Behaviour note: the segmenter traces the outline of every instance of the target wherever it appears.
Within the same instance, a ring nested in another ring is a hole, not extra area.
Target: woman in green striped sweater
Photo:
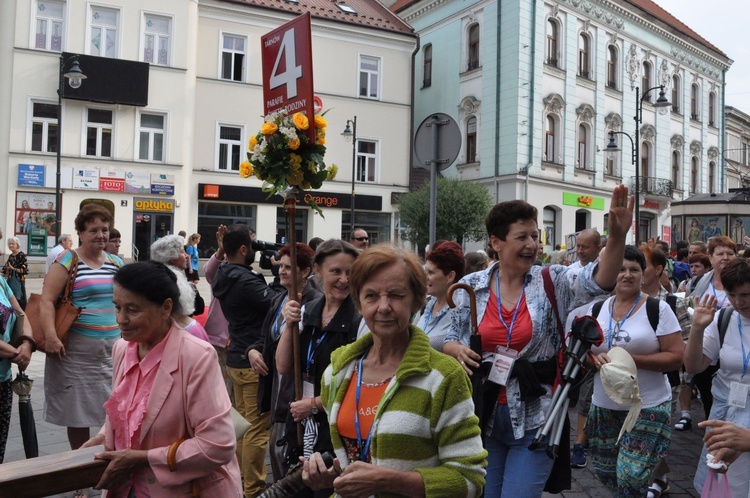
[[[336,350],[324,375],[321,397],[328,415],[336,459],[332,467],[327,469],[320,454],[315,454],[304,464],[303,479],[313,489],[333,487],[338,495],[345,498],[350,496],[477,497],[481,495],[485,480],[486,452],[483,448],[467,375],[455,360],[431,348],[428,337],[419,329],[410,325],[412,315],[425,304],[426,282],[421,263],[414,254],[383,244],[364,251],[352,267],[349,282],[352,296],[371,332],[353,343]]]

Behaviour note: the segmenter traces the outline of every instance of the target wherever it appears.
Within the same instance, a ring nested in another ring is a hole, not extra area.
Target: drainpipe
[[[537,1],[532,1],[532,14],[531,18],[532,22],[531,53],[530,61],[531,61],[530,73],[529,92],[530,111],[528,137],[529,142],[528,149],[528,159],[526,167],[525,190],[525,195],[524,200],[528,203],[529,175],[530,168],[533,164],[534,131],[535,115],[535,75],[536,61],[535,56],[537,25]]]
[[[720,150],[724,150],[726,142],[726,133],[725,102],[726,68],[722,72],[722,86],[721,101],[722,99],[721,108],[721,143]],[[728,190],[725,177],[726,161],[726,154],[721,154],[722,158],[721,177],[722,192],[727,192]],[[743,187],[742,183],[740,183],[740,187]]]
[[[500,139],[499,135],[500,125],[500,100],[501,80],[500,76],[501,58],[501,43],[502,1],[497,1],[497,23],[496,46],[497,59],[496,64],[496,92],[495,99],[496,105],[495,128],[495,138],[494,157],[495,161],[494,170],[495,196],[495,203],[499,202],[499,183],[498,179],[499,173],[499,145]]]

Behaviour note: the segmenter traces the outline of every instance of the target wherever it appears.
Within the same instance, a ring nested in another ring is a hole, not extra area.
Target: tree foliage
[[[458,179],[438,178],[436,212],[436,239],[454,240],[461,244],[466,240],[478,241],[483,239],[486,235],[484,220],[492,205],[492,199],[486,188],[479,184]],[[428,183],[418,190],[401,196],[399,210],[401,222],[405,229],[406,237],[420,249],[429,243],[430,187]]]

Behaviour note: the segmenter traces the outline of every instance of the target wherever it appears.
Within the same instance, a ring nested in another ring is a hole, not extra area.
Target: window
[[[50,1],[38,0],[35,4],[35,35],[34,48],[43,50],[58,51],[62,51],[65,6],[63,2],[59,1]]]
[[[380,96],[379,84],[380,78],[380,59],[376,57],[366,56],[360,56],[359,67],[359,97],[378,99]]]
[[[673,184],[673,188],[678,189],[680,185],[680,155],[678,150],[672,151],[671,166],[671,180]]]
[[[466,163],[473,163],[477,161],[477,121],[476,117],[470,117],[467,122],[466,139]]]
[[[578,131],[578,140],[577,161],[576,166],[580,169],[593,169],[588,149],[589,149],[589,128],[584,124],[579,124]]]
[[[545,155],[544,160],[550,162],[556,162],[555,159],[556,156],[555,151],[556,151],[555,147],[556,123],[555,119],[553,115],[548,115],[546,119],[545,142],[544,147]]]
[[[423,52],[423,87],[427,87],[431,86],[432,66],[432,44],[429,44],[424,47]]]
[[[357,171],[356,182],[376,182],[377,151],[378,145],[376,141],[357,140]]]
[[[590,41],[588,35],[584,33],[582,33],[579,38],[579,47],[578,70],[578,75],[585,78],[591,79],[590,66]]]
[[[110,110],[94,109],[87,109],[87,116],[85,155],[96,157],[112,157],[112,148],[113,112]]]
[[[642,183],[645,179],[649,177],[650,168],[651,148],[651,144],[648,142],[643,142],[641,149],[641,169],[640,174]]]
[[[743,165],[747,165],[749,157],[748,156],[748,143],[744,141],[742,143],[742,156],[741,161]]]
[[[553,66],[558,67],[558,37],[559,27],[557,21],[551,18],[547,22],[547,44],[546,63]]]
[[[609,45],[607,53],[607,87],[614,89],[618,89],[617,80],[618,58],[617,47],[614,45]]]
[[[700,120],[699,109],[699,104],[700,106],[699,97],[699,87],[697,83],[693,83],[691,87],[691,119],[696,120]]]
[[[716,126],[715,110],[716,108],[716,92],[709,92],[709,100],[708,104],[709,104],[708,114],[709,126]]]
[[[166,66],[170,64],[170,57],[171,19],[167,17],[150,14],[144,14],[143,45],[143,62]]]
[[[556,242],[556,233],[557,229],[556,224],[556,210],[550,207],[544,207],[543,212],[543,225],[542,242],[544,245],[549,246],[554,249]]]
[[[241,151],[243,146],[242,135],[243,131],[241,127],[225,125],[219,125],[218,154],[216,169],[224,171],[238,171],[239,169]]]
[[[216,227],[220,225],[228,226],[232,224],[246,224],[251,230],[256,230],[257,226],[257,206],[239,202],[232,203],[208,202],[198,202],[198,218],[197,233],[201,234],[201,239],[198,245],[199,256],[203,258],[210,258],[217,246],[216,235]],[[301,209],[298,211],[305,211]]]
[[[237,36],[223,35],[221,59],[221,79],[237,81],[244,81],[246,48],[246,38]]]
[[[651,64],[648,62],[643,62],[642,69],[642,74],[641,91],[643,96],[652,86],[651,83]],[[648,103],[652,103],[650,92],[643,100],[643,101]]]
[[[100,7],[92,6],[90,10],[91,14],[90,23],[90,42],[89,55],[113,58],[118,57],[118,40],[119,10]]]
[[[479,68],[479,51],[480,37],[479,39],[480,30],[478,24],[474,24],[469,28],[468,35],[468,70]]]
[[[672,78],[672,96],[671,100],[672,106],[672,111],[679,114],[680,112],[681,91],[680,78],[676,73]]]
[[[708,181],[709,193],[714,193],[715,172],[716,166],[714,162],[713,161],[709,163],[709,174]]]
[[[139,136],[139,160],[143,161],[158,162],[165,162],[165,116],[159,114],[141,113],[140,117]]]
[[[693,194],[697,193],[697,189],[698,167],[698,157],[693,157],[691,161],[691,165],[690,188],[690,193]]]
[[[32,107],[31,136],[30,150],[39,152],[57,153],[58,127],[58,107],[56,104],[39,102],[33,102]]]

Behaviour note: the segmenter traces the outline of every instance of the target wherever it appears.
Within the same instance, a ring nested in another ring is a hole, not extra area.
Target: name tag
[[[518,355],[517,351],[500,346],[497,346],[494,357],[493,366],[490,372],[488,379],[493,382],[503,386],[506,385],[512,370],[515,360]]]
[[[302,392],[303,390],[302,398],[310,398],[314,397],[314,385],[313,378],[308,375],[303,375]]]
[[[746,406],[748,391],[750,386],[747,384],[743,384],[739,382],[731,382],[730,387],[730,391],[728,401],[728,405],[744,409]]]

